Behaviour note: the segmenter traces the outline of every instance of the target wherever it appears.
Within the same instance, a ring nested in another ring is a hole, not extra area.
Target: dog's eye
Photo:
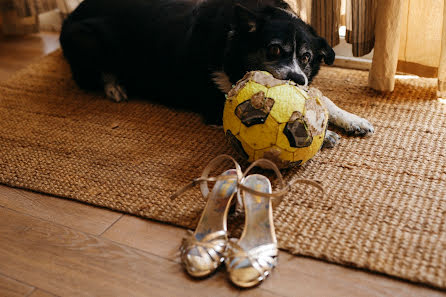
[[[278,45],[272,44],[274,45],[270,45],[268,49],[268,56],[271,58],[278,58],[281,54],[281,47]]]
[[[302,64],[306,64],[310,61],[311,55],[308,53],[304,53],[299,59],[300,63]]]

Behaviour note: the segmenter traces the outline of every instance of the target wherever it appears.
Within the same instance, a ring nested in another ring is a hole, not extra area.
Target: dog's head
[[[294,14],[290,9],[280,7],[266,6],[260,9],[252,10],[237,4],[234,8],[234,15],[232,29],[229,33],[224,64],[224,69],[232,82],[238,81],[247,71],[256,70],[264,70],[269,72],[279,79],[291,80],[301,85],[308,85],[319,70],[322,61],[330,65],[334,62],[335,54],[325,39],[319,37],[313,29]]]

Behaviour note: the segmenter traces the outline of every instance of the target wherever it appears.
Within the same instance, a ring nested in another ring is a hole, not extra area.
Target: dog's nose
[[[299,85],[306,85],[309,83],[304,75],[292,72],[288,74],[287,79],[293,81]]]

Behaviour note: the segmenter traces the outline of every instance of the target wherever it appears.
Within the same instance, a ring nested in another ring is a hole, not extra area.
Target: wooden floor
[[[312,259],[292,256],[281,251],[279,265],[270,278],[258,288],[241,291],[231,286],[227,280],[223,269],[207,280],[197,281],[186,276],[178,263],[177,252],[180,240],[185,233],[183,229],[72,201],[15,189],[0,185],[0,297],[21,296],[43,297],[56,296],[253,296],[331,296],[446,296],[444,292],[380,275],[339,266]],[[41,34],[22,38],[0,39],[0,80],[4,80],[12,73],[58,47],[56,34]]]

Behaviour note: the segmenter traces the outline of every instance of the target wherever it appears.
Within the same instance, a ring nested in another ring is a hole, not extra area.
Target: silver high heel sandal
[[[171,198],[172,200],[193,186],[200,184],[203,197],[207,202],[195,231],[190,233],[184,237],[180,248],[181,262],[188,274],[194,277],[201,278],[208,276],[216,270],[224,260],[223,255],[228,241],[227,232],[227,216],[234,196],[237,190],[238,183],[242,175],[241,169],[238,163],[231,157],[227,155],[220,155],[211,161],[204,170],[201,177],[194,180],[174,194]],[[223,161],[230,159],[235,165],[235,169],[231,169],[226,171],[217,177],[208,177],[211,170]],[[211,192],[209,193],[208,182],[216,182]]]
[[[232,283],[239,287],[246,288],[252,287],[261,283],[272,271],[277,264],[278,251],[277,242],[273,221],[273,215],[272,208],[278,205],[291,186],[290,184],[285,185],[281,173],[275,164],[268,160],[260,159],[252,164],[245,172],[239,186],[237,197],[240,205],[244,206],[245,214],[245,222],[243,232],[239,240],[231,239],[227,246],[226,256],[225,262],[229,277]],[[276,192],[272,192],[271,184],[268,178],[259,174],[246,175],[255,166],[273,169],[279,179],[281,190]],[[317,187],[323,191],[323,188],[317,183],[313,181],[304,179],[294,181],[297,182],[311,184]]]

